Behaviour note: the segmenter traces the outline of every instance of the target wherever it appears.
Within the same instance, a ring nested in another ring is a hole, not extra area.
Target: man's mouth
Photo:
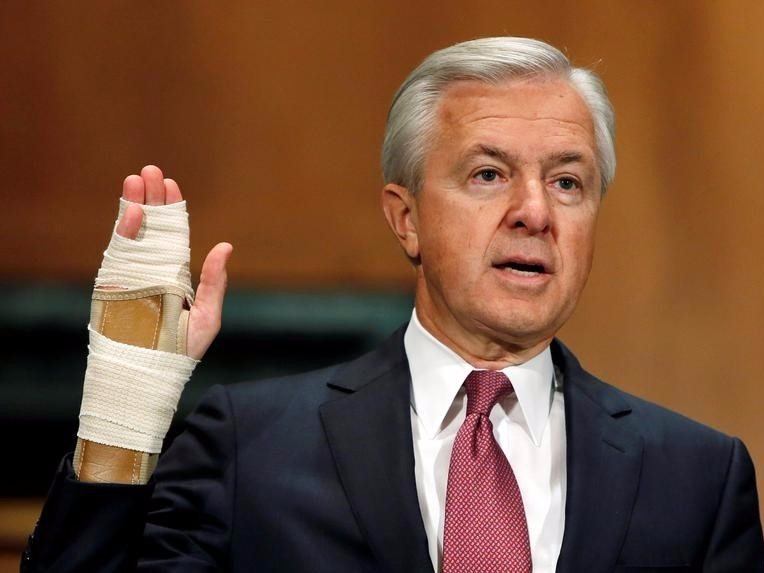
[[[495,268],[508,270],[517,275],[530,277],[539,275],[547,272],[543,263],[514,261],[510,260],[505,262],[498,263],[493,265]]]

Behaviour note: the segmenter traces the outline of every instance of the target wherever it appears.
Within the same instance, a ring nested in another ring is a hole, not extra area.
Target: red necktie
[[[532,567],[527,524],[521,495],[514,473],[494,437],[492,424],[488,417],[491,410],[501,397],[514,391],[506,375],[499,371],[472,371],[465,381],[467,396],[467,415],[455,438],[448,475],[444,531],[443,573],[529,573]]]

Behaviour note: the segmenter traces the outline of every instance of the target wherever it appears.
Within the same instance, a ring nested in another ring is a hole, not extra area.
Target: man
[[[752,462],[741,442],[614,389],[588,374],[554,336],[573,311],[590,271],[598,210],[615,168],[612,110],[602,87],[590,72],[573,68],[559,51],[536,40],[496,38],[463,43],[432,54],[410,75],[393,100],[384,143],[382,204],[387,221],[416,271],[416,306],[411,321],[379,348],[353,362],[290,378],[212,389],[159,464],[152,481],[144,485],[167,422],[166,405],[177,397],[169,391],[157,400],[152,383],[133,412],[134,400],[117,401],[123,392],[132,395],[155,370],[173,370],[170,387],[177,388],[193,366],[182,360],[136,371],[131,366],[176,354],[200,358],[217,333],[230,245],[220,244],[207,257],[186,333],[184,311],[154,315],[153,328],[136,327],[135,315],[116,321],[124,287],[138,288],[141,309],[156,307],[147,297],[191,299],[175,269],[156,270],[138,250],[155,236],[184,250],[183,239],[172,239],[176,223],[140,225],[181,205],[178,186],[151,166],[124,181],[123,197],[134,203],[124,208],[99,276],[91,320],[92,340],[77,452],[62,465],[26,555],[27,571],[115,571],[137,569],[148,571],[531,571],[539,572],[682,571],[764,571],[764,550]],[[177,330],[166,354],[146,354],[126,346],[159,348],[170,323]],[[120,346],[141,329],[151,334],[152,342]]]

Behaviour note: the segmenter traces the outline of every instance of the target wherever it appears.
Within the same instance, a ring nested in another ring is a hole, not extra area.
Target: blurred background
[[[455,42],[487,35],[536,36],[565,50],[576,65],[594,68],[606,82],[617,113],[619,169],[602,211],[594,270],[578,310],[561,335],[589,370],[616,385],[744,439],[764,476],[761,365],[764,341],[764,264],[764,180],[762,176],[764,76],[764,4],[759,0],[643,2],[580,0],[576,2],[339,0],[314,2],[0,2],[0,188],[4,218],[0,227],[0,423],[7,470],[0,477],[0,571],[16,569],[17,555],[62,455],[73,447],[87,344],[85,332],[91,284],[112,227],[123,177],[152,162],[178,181],[190,205],[194,272],[211,246],[222,239],[235,244],[222,335],[196,373],[181,404],[181,417],[208,386],[315,367],[359,354],[396,328],[410,313],[413,274],[386,227],[379,206],[379,153],[387,107],[402,78],[428,53]]]

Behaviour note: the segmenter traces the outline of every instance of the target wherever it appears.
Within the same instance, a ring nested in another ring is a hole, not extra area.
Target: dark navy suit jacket
[[[149,486],[97,485],[75,481],[68,457],[57,476],[22,564],[23,571],[69,572],[152,571],[193,573],[205,571],[256,572],[342,572],[433,573],[415,485],[410,410],[410,378],[401,329],[379,348],[354,361],[303,375],[212,389],[187,421],[187,427],[162,458]],[[557,569],[558,573],[663,572],[764,572],[764,548],[752,462],[742,442],[609,386],[586,372],[561,342],[552,343],[553,360],[563,378],[567,440],[567,494],[564,537]]]

